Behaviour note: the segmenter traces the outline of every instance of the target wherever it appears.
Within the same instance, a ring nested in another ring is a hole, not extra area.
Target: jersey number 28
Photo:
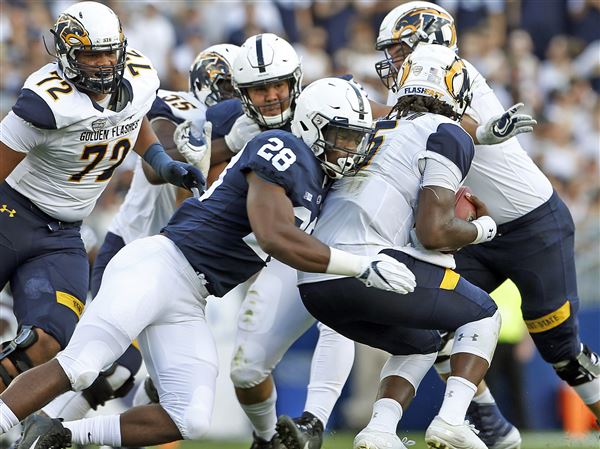
[[[285,147],[283,142],[279,138],[273,137],[268,139],[268,143],[264,144],[258,151],[257,154],[268,161],[270,161],[275,168],[279,171],[286,171],[296,160],[296,156],[290,148]]]

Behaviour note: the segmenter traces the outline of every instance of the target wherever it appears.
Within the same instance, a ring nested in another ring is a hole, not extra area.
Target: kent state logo
[[[6,204],[3,204],[1,208],[0,209],[0,213],[8,212],[9,216],[9,218],[13,218],[16,214],[16,210],[14,209],[8,209]]]

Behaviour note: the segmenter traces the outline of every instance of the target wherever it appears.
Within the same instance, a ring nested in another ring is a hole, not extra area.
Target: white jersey
[[[386,248],[393,248],[407,253],[418,259],[438,265],[451,268],[455,267],[453,255],[411,246],[411,232],[415,223],[414,215],[420,190],[425,185],[436,185],[456,191],[460,185],[469,169],[474,150],[472,139],[457,123],[443,116],[429,113],[417,113],[397,121],[387,120],[378,122],[373,144],[376,151],[370,162],[356,176],[343,178],[334,183],[326,198],[313,235],[324,243],[344,251],[360,255],[373,255]],[[342,277],[320,273],[299,273],[299,283],[317,282]]]
[[[544,203],[551,197],[553,190],[551,183],[522,148],[517,138],[512,138],[503,143],[495,145],[477,145],[474,159],[465,183],[487,206],[491,217],[499,224],[507,223],[524,215]],[[490,119],[502,114],[505,110],[483,76],[468,61],[464,61],[472,81],[473,100],[466,113],[482,125]],[[388,105],[395,104],[394,93],[388,95]]]
[[[1,122],[0,134],[2,142],[15,151],[28,153],[8,177],[6,181],[14,189],[28,198],[45,213],[59,220],[70,222],[81,220],[89,215],[116,168],[120,165],[135,144],[143,119],[153,103],[159,84],[158,77],[149,60],[134,50],[129,50],[125,64],[124,77],[120,87],[124,106],[117,112],[102,107],[64,78],[57,63],[48,64],[28,77],[12,110]]]
[[[170,184],[153,185],[148,182],[143,171],[141,157],[136,164],[131,185],[123,203],[108,228],[110,232],[121,237],[126,244],[140,238],[156,234],[165,226],[175,210],[176,202],[176,187]],[[181,123],[186,120],[192,120],[197,128],[202,130],[206,108],[194,95],[188,92],[175,92],[160,89],[150,111],[147,115],[151,122],[156,120],[165,119],[177,124]]]

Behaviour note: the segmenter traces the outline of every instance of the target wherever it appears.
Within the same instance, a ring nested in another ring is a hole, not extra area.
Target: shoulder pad
[[[474,144],[472,139],[458,124],[452,123],[442,123],[437,128],[436,132],[429,135],[426,145],[427,150],[440,154],[454,163],[460,170],[464,178],[469,171],[474,154]]]
[[[57,127],[54,115],[51,109],[45,101],[37,94],[29,89],[25,88],[22,89],[16,102],[12,109],[14,113],[22,119],[41,129],[56,129]]]
[[[128,48],[125,62],[124,77],[123,82],[129,82],[133,93],[133,103],[144,103],[152,97],[152,102],[160,85],[158,74],[152,65],[149,59],[145,57],[142,53],[132,48]]]
[[[88,96],[80,91],[70,82],[64,78],[62,72],[56,63],[51,63],[43,67],[29,76],[25,82],[21,93],[13,110],[20,117],[38,127],[43,127],[47,129],[59,129],[65,127],[94,115],[98,112],[94,107]],[[32,107],[39,108],[39,111],[30,111]]]
[[[209,107],[206,111],[206,119],[213,124],[213,139],[225,136],[230,131],[238,117],[244,114],[243,106],[239,99],[235,98],[235,99],[226,100]]]

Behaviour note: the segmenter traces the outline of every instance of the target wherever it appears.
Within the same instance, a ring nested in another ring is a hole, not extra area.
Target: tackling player
[[[163,179],[180,186],[197,187],[204,182],[201,173],[189,164],[173,161],[160,145],[145,116],[154,101],[159,80],[150,62],[139,52],[129,49],[118,18],[111,9],[97,2],[82,2],[73,5],[60,14],[52,30],[56,61],[46,65],[28,77],[13,108],[0,124],[0,195],[3,211],[0,215],[0,287],[10,283],[15,302],[14,311],[19,324],[18,335],[4,346],[0,355],[0,391],[4,390],[18,374],[49,360],[66,345],[81,314],[89,285],[88,261],[80,235],[81,221],[88,215],[116,169],[132,149],[143,157]]]
[[[313,133],[304,132],[301,138],[288,132],[276,130],[262,133],[250,142],[231,162],[223,174],[200,199],[192,198],[185,201],[160,235],[139,239],[124,247],[107,266],[98,295],[82,318],[68,346],[53,360],[22,374],[0,397],[0,427],[3,433],[57,395],[70,389],[82,390],[92,383],[102,368],[114,362],[136,337],[160,398],[160,404],[132,408],[123,414],[66,422],[35,415],[26,422],[20,449],[57,449],[73,443],[121,446],[146,446],[181,439],[197,439],[205,433],[210,423],[217,370],[216,349],[204,315],[205,300],[211,294],[220,297],[262,269],[271,255],[297,269],[355,276],[373,287],[404,293],[414,289],[414,276],[403,264],[385,255],[361,256],[335,251],[307,234],[314,227],[328,183],[320,162],[329,162],[350,173],[364,158],[372,120],[368,102],[354,84],[338,79],[325,79],[314,82],[297,100],[298,105],[307,102],[306,114],[314,114],[313,104],[327,113],[311,124]]]
[[[267,449],[277,447],[276,423],[277,419],[275,406],[277,394],[271,373],[289,348],[315,321],[301,302],[296,284],[298,275],[295,270],[277,260],[272,260],[249,287],[239,313],[238,327],[230,374],[240,404],[253,426],[253,449]],[[276,35],[267,33],[251,37],[244,43],[234,65],[233,80],[239,99],[225,101],[208,109],[207,116],[213,125],[212,161],[217,162],[224,157],[229,158],[243,148],[248,141],[263,130],[278,129],[289,131],[302,81],[302,73],[299,58],[291,45]],[[354,342],[319,323],[319,338],[313,355],[304,413],[296,422],[314,449],[321,446],[323,430],[350,372],[354,356]],[[299,219],[308,221],[307,211],[297,210]],[[220,153],[223,142],[229,148]]]

